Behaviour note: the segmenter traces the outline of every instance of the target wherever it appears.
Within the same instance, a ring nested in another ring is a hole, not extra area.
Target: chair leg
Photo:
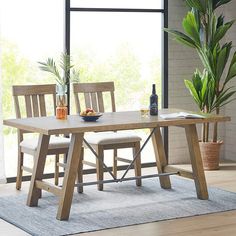
[[[22,168],[24,159],[24,153],[22,153],[19,149],[18,152],[18,157],[17,172],[16,187],[17,190],[20,190],[21,189],[22,181],[22,176],[23,172]]]
[[[135,175],[136,177],[141,176],[141,155],[139,154],[134,164],[135,171]],[[136,142],[135,145],[135,147],[133,149],[133,154],[135,157],[136,153],[140,150],[140,142]],[[136,185],[139,186],[143,185],[142,184],[142,183],[141,179],[137,179],[136,181]]]
[[[100,161],[96,158],[97,174],[97,179],[98,181],[102,181],[103,179],[103,166],[102,162]],[[101,161],[102,159],[103,162],[104,158],[104,151],[102,146],[98,146],[96,149],[98,155]],[[103,190],[103,184],[98,184],[98,190],[101,191]]]
[[[55,157],[55,168],[54,179],[55,185],[58,185],[59,183],[59,165],[58,167],[59,160],[59,154],[56,154]]]
[[[114,149],[113,152],[113,174],[117,179],[117,158],[116,160],[117,154],[117,149]]]
[[[81,151],[81,156],[79,165],[77,177],[78,179],[77,178],[77,183],[83,183],[83,166],[84,152],[84,148],[82,148]],[[79,193],[83,193],[83,186],[78,186],[77,188],[77,192]]]

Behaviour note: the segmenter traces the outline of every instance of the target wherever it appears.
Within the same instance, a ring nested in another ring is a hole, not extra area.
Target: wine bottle
[[[157,114],[158,116],[158,97],[156,93],[156,87],[154,83],[152,86],[152,93],[150,97],[150,115],[156,116]]]

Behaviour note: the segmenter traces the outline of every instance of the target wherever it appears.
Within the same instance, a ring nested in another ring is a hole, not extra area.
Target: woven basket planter
[[[219,168],[219,160],[220,148],[223,143],[222,141],[216,143],[214,142],[199,142],[201,154],[203,162],[204,170],[218,170]]]

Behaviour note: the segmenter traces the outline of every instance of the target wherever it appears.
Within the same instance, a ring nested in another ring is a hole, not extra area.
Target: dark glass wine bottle
[[[156,116],[157,114],[158,116],[158,97],[156,93],[156,88],[154,83],[152,86],[152,93],[150,97],[150,115]]]

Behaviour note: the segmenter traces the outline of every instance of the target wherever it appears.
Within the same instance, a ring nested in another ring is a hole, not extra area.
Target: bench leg
[[[135,174],[136,177],[141,176],[141,156],[139,152],[138,158],[137,156],[135,163],[134,162]],[[135,147],[133,149],[133,156],[137,155],[136,154],[140,149],[140,142],[136,142],[135,145]],[[136,184],[137,186],[141,186],[142,184],[142,180],[140,179],[136,179]]]
[[[82,148],[81,151],[81,155],[79,164],[78,173],[78,180],[77,182],[79,183],[83,183],[83,164],[84,152],[84,148]],[[78,186],[77,190],[79,194],[80,193],[83,193],[83,186]]]
[[[95,149],[97,149],[96,151],[100,159],[101,160],[96,159],[97,173],[97,179],[98,181],[102,181],[104,179],[103,176],[104,176],[103,169],[103,165],[102,163],[104,159],[104,151],[103,147],[98,145],[99,146]],[[98,190],[101,191],[103,190],[103,184],[98,184]]]
[[[50,137],[49,135],[44,135],[40,134],[38,143],[38,147],[36,152],[35,154],[35,158],[33,170],[31,179],[28,197],[27,201],[27,205],[31,207],[33,206],[37,206],[38,205],[38,201],[41,196],[41,189],[37,188],[36,185],[36,180],[42,180],[44,168],[45,166],[46,158],[48,150],[48,146]]]
[[[191,125],[186,125],[185,128],[186,136],[188,144],[189,151],[190,153],[190,157],[193,173],[194,180],[197,193],[197,197],[200,199],[207,200],[208,198],[208,193],[205,176],[203,168],[202,160],[200,151],[196,125],[194,124]]]
[[[164,169],[167,164],[167,161],[165,152],[162,138],[161,133],[159,125],[155,130],[152,136],[152,141],[155,155],[157,168],[158,169],[158,173],[164,173]],[[162,188],[166,189],[170,189],[171,187],[170,179],[169,176],[161,176],[160,179],[160,183]]]
[[[65,173],[63,181],[63,184],[59,200],[59,205],[57,213],[57,219],[60,220],[68,220],[70,212],[74,189],[75,183],[76,178],[80,161],[83,138],[84,133],[75,133],[77,134],[72,134],[68,155],[66,168],[65,169]]]
[[[18,151],[18,157],[17,172],[16,187],[17,190],[20,190],[21,189],[22,181],[23,170],[22,169],[24,157],[24,153],[22,153],[19,149]]]

